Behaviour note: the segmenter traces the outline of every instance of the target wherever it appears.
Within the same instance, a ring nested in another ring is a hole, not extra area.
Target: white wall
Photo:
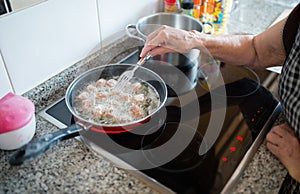
[[[22,94],[42,83],[83,58],[95,47],[105,40],[115,41],[111,37],[115,34],[125,29],[125,26],[130,23],[136,23],[140,17],[156,12],[162,0],[127,0],[123,1],[119,0],[115,1],[99,0],[48,0],[48,1],[14,13],[0,17],[0,49],[6,65],[6,70],[0,60],[0,98],[13,88],[15,93]]]
[[[125,29],[126,25],[131,24],[135,24],[138,20],[140,18],[147,15],[154,13],[158,11],[161,0],[126,0],[122,1],[120,0],[112,1],[102,0],[98,0],[100,20],[101,30],[100,28],[101,36],[102,40],[107,44],[113,42],[115,36],[116,38],[125,33]]]
[[[42,1],[46,1],[44,0],[10,0],[10,3],[12,7],[12,10],[16,10],[23,9],[28,7],[42,2]]]
[[[4,63],[3,59],[1,55],[1,51],[0,54],[0,98],[1,98],[6,94],[9,92],[13,92],[13,89],[10,83],[9,79]]]
[[[43,3],[21,11],[0,18],[0,44],[3,57],[6,64],[8,74],[10,78],[14,89],[17,94],[21,94],[29,90],[53,76],[73,64],[86,55],[89,49],[93,48],[100,40],[96,3],[96,0],[50,0]]]

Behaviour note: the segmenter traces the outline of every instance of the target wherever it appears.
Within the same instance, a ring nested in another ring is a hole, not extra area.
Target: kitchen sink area
[[[112,154],[108,148],[102,149],[100,141],[96,145],[87,143],[92,136],[84,136],[84,140],[78,137],[65,140],[50,148],[46,153],[31,161],[18,166],[10,166],[9,160],[14,151],[0,150],[0,193],[194,193],[187,189],[198,173],[190,172],[184,175],[187,183],[167,181],[163,178],[173,176],[158,168],[153,171],[146,169],[140,171],[130,168],[140,165],[122,153]],[[281,109],[277,94],[277,85],[279,81],[279,73],[268,70],[254,70],[258,77],[260,86],[255,87],[252,91],[239,95],[231,94],[229,89],[227,100],[230,105],[228,108],[223,132],[214,151],[217,159],[204,161],[208,163],[213,162],[220,164],[212,171],[218,171],[217,181],[210,181],[210,172],[204,172],[204,176],[208,176],[207,180],[200,178],[196,184],[203,181],[207,185],[212,185],[213,189],[201,188],[197,190],[206,193],[231,193],[235,194],[248,193],[277,193],[287,172],[282,165],[266,148],[264,137],[273,124],[281,123],[285,120],[280,113]],[[135,63],[138,59],[138,54],[141,42],[127,36],[125,30],[119,33],[124,35],[111,44],[103,46],[97,46],[84,58],[65,70],[24,94],[28,98],[34,102],[36,109],[36,133],[34,138],[39,138],[46,134],[52,133],[75,123],[72,116],[68,111],[64,102],[65,93],[71,82],[82,73],[97,66],[116,63]],[[285,16],[290,11],[290,7],[278,1],[266,0],[262,1],[256,0],[251,1],[239,0],[235,9],[230,11],[224,21],[225,28],[223,33],[232,34],[257,34],[270,26],[274,21]],[[172,95],[166,102],[167,125],[170,124],[169,128],[165,127],[164,129],[171,129],[177,118],[175,105],[177,102]],[[207,102],[200,97],[206,96],[200,92],[205,88],[198,83],[195,87],[197,91],[197,99],[201,105],[204,116],[208,112],[213,115],[213,110],[206,111],[205,106]],[[190,109],[194,99],[184,92],[183,97]],[[224,75],[229,76],[225,71],[230,71],[230,66],[222,64],[221,71]],[[224,148],[241,153],[230,157]],[[243,141],[242,146],[229,139]],[[229,112],[234,114],[236,110],[238,116],[229,116]],[[205,166],[198,169],[205,171],[209,169]],[[255,92],[260,92],[252,99],[251,97]],[[204,156],[210,159],[210,151]],[[178,166],[170,171],[177,172]],[[269,98],[268,102],[263,101],[264,97]],[[160,116],[155,120],[159,121],[164,116]],[[200,123],[206,123],[197,117]],[[253,118],[253,111],[258,114]],[[244,98],[242,103],[240,99],[240,95]],[[232,130],[225,132],[227,128]]]

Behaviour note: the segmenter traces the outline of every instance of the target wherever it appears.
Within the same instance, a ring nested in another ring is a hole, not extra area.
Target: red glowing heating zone
[[[237,141],[242,142],[243,142],[244,138],[241,136],[237,136],[236,139]],[[238,149],[234,146],[233,146],[229,148],[230,152],[234,152]],[[223,157],[222,160],[224,162],[226,162],[230,159],[227,157]]]
[[[256,122],[257,116],[258,116],[263,112],[264,108],[265,107],[260,107],[260,109],[259,107],[253,115],[251,119],[251,122],[254,123]],[[237,141],[241,143],[243,142],[244,138],[242,136],[238,135],[236,138]],[[235,146],[231,146],[229,149],[229,150],[231,153],[236,151],[237,149],[237,147]],[[222,160],[223,162],[227,162],[229,159],[229,157],[223,157]]]

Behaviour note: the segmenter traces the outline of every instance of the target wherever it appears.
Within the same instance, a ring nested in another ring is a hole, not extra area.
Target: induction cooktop
[[[182,79],[176,72],[166,66],[157,66],[156,62],[151,60],[144,65],[160,75],[166,83],[168,88],[168,98],[164,108],[151,118],[151,121],[137,128],[131,133],[125,133],[114,135],[96,133],[91,130],[81,134],[79,140],[84,142],[90,149],[107,158],[119,166],[125,169],[159,192],[166,193],[229,193],[248,164],[281,111],[281,105],[269,90],[274,74],[267,71],[256,72],[245,67],[238,67],[225,64],[220,64],[220,74],[225,84],[212,87],[204,80],[199,78],[199,67],[191,65],[177,67],[188,79]],[[39,113],[43,117],[60,128],[72,125],[74,120],[65,103],[64,97]],[[136,63],[139,58],[139,54],[136,50],[119,63]]]

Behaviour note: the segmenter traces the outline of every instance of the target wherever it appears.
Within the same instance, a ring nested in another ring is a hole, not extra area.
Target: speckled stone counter
[[[126,171],[117,167],[112,163],[103,157],[92,152],[83,144],[79,141],[73,138],[65,141],[49,150],[46,154],[31,162],[20,166],[10,166],[8,162],[9,157],[14,152],[8,151],[0,151],[0,193],[157,193],[152,188],[143,183]],[[90,55],[46,82],[28,92],[24,95],[32,100],[35,104],[37,113],[64,95],[67,87],[74,78],[79,74],[93,67],[100,65],[117,62],[141,44],[137,41],[125,37],[106,47],[105,47]],[[244,172],[237,185],[233,190],[233,193],[276,193],[280,186],[286,173],[286,171],[276,158],[266,149],[265,142],[259,148],[253,159]],[[227,21],[227,33],[248,33],[255,34],[260,32],[272,23],[274,20],[288,5],[284,6],[276,1],[270,4],[271,1],[254,0],[251,2],[244,0],[239,3],[239,7],[233,11]],[[58,128],[46,121],[36,113],[37,121],[36,133],[34,138],[56,131]],[[281,123],[282,117],[276,121]]]

